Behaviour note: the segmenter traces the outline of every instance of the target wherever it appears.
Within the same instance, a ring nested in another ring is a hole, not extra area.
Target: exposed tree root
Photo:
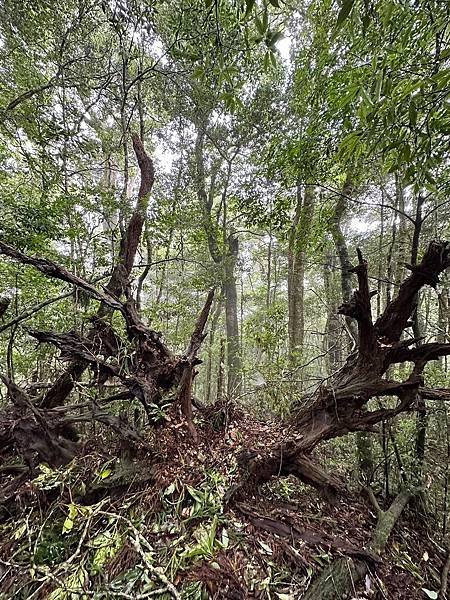
[[[69,361],[69,366],[41,398],[31,398],[12,381],[0,374],[14,406],[0,414],[0,450],[13,447],[29,464],[33,457],[56,467],[68,462],[78,453],[77,435],[74,427],[75,423],[96,421],[110,428],[130,445],[143,444],[138,432],[123,418],[110,415],[94,403],[86,410],[74,415],[56,409],[65,409],[64,402],[89,366],[92,370],[97,387],[101,390],[107,379],[114,378],[125,390],[115,396],[114,400],[137,398],[151,420],[151,405],[158,404],[169,390],[179,387],[178,399],[189,429],[195,440],[196,434],[192,419],[192,383],[196,373],[195,366],[201,362],[197,357],[202,341],[214,294],[210,292],[195,326],[190,342],[184,355],[176,357],[164,343],[159,333],[152,330],[141,320],[130,292],[130,278],[145,219],[149,196],[154,180],[153,162],[146,153],[140,139],[133,135],[133,144],[141,175],[141,183],[135,208],[121,240],[119,255],[108,283],[102,290],[49,259],[29,256],[0,241],[0,253],[21,263],[31,265],[47,276],[70,283],[100,302],[97,314],[92,319],[92,326],[85,337],[73,331],[67,333],[28,331],[38,342],[51,344],[59,348],[61,360]],[[124,320],[128,339],[124,340],[109,321],[113,311],[119,311]]]
[[[339,308],[340,313],[358,321],[358,350],[349,356],[345,365],[326,386],[321,386],[315,395],[303,400],[294,417],[289,439],[263,454],[248,454],[242,456],[243,484],[233,492],[252,491],[275,475],[294,474],[306,483],[314,486],[327,498],[333,500],[336,494],[344,488],[337,478],[328,474],[310,458],[312,451],[322,442],[353,432],[363,431],[374,432],[377,424],[414,409],[419,393],[423,398],[440,399],[448,398],[447,390],[431,390],[423,387],[423,372],[427,362],[450,354],[450,343],[427,343],[413,348],[418,339],[400,339],[414,309],[418,291],[426,284],[435,287],[439,280],[439,275],[450,266],[450,243],[437,241],[430,243],[420,263],[411,268],[412,274],[401,284],[397,297],[388,304],[383,314],[373,324],[370,300],[373,295],[368,286],[367,264],[358,249],[359,264],[351,269],[358,279],[358,287],[351,299]],[[385,375],[392,364],[408,362],[415,364],[410,374],[404,381],[389,380]],[[366,406],[371,398],[398,397],[398,404],[393,408],[380,408],[376,410],[367,410]]]

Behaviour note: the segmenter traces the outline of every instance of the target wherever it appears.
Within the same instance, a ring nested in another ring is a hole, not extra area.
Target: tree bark
[[[336,301],[336,295],[333,283],[335,256],[330,249],[325,255],[325,261],[323,274],[325,293],[327,316],[325,328],[324,349],[327,354],[328,375],[330,376],[341,366],[342,360],[340,337],[341,324],[337,314],[338,304]]]
[[[347,198],[352,196],[353,188],[350,177],[348,175],[344,184],[342,194],[338,196],[332,221],[331,228],[333,239],[340,264],[341,274],[341,286],[343,302],[347,302],[350,298],[352,293],[352,280],[350,271],[352,266],[345,238],[342,227],[343,220],[347,209]],[[350,337],[352,338],[352,341],[356,341],[357,335],[355,324],[350,318],[346,317],[346,321]]]
[[[306,250],[310,233],[314,206],[314,186],[305,186],[303,198],[300,181],[297,187],[296,203],[293,222],[289,235],[288,262],[288,318],[289,352],[290,361],[294,364],[303,350],[305,330],[304,305],[304,285],[306,254]]]
[[[342,300],[344,303],[349,302],[352,294],[352,267],[346,242],[342,227],[342,222],[345,217],[347,206],[347,198],[352,196],[353,190],[353,186],[349,176],[347,176],[343,189],[342,195],[339,196],[335,210],[332,233],[337,253],[339,257],[341,270],[341,282]],[[361,477],[368,483],[373,472],[372,447],[371,440],[365,432],[360,431],[356,433],[356,442],[358,466]],[[347,328],[356,345],[358,336],[354,320],[350,317],[346,317]]]
[[[141,181],[135,208],[128,225],[121,239],[118,258],[109,281],[104,289],[114,298],[119,298],[125,292],[134,262],[134,260],[139,243],[145,219],[151,190],[154,182],[154,167],[152,161],[145,151],[142,143],[138,136],[133,135],[133,144],[141,175]],[[76,361],[71,363],[67,370],[61,374],[42,400],[42,408],[52,408],[62,404],[74,388],[75,384],[81,377],[88,365],[82,361]],[[97,312],[97,317],[101,320],[111,312],[112,305],[101,298],[102,302]],[[94,326],[89,333],[89,338],[93,339],[99,333]]]
[[[282,444],[276,444],[262,454],[258,452],[246,469],[242,488],[255,489],[262,482],[283,471],[285,465],[290,465],[305,457],[309,457],[316,446],[327,440],[357,431],[376,432],[375,425],[389,420],[402,413],[413,410],[418,392],[429,395],[429,391],[423,390],[423,371],[428,362],[450,354],[450,344],[428,343],[416,348],[411,348],[415,340],[400,340],[414,307],[414,296],[424,284],[437,285],[441,273],[450,266],[450,242],[431,242],[420,263],[412,269],[412,273],[401,285],[397,296],[386,308],[376,322],[372,321],[370,301],[373,294],[368,287],[367,264],[358,250],[359,264],[350,270],[358,277],[358,288],[349,300],[339,308],[339,313],[355,319],[358,325],[358,338],[357,351],[349,356],[344,366],[327,384],[320,387],[316,394],[302,400],[291,424],[292,433]],[[414,366],[408,378],[403,381],[387,379],[386,373],[391,365],[403,362],[413,362]],[[381,408],[369,411],[365,408],[370,398],[397,397],[399,403],[393,408]],[[316,478],[315,485],[327,493],[330,489],[330,483],[324,476],[321,483]],[[306,473],[297,472],[298,476],[309,483]]]
[[[369,564],[365,561],[348,558],[335,559],[330,566],[326,567],[315,581],[310,586],[301,600],[341,600],[355,594],[355,584],[362,579],[369,570]],[[370,543],[367,550],[376,554],[381,554],[384,550],[390,535],[401,514],[415,493],[403,490],[394,500],[388,510],[384,511],[378,510],[378,520]]]
[[[216,171],[211,172],[212,179],[209,194],[207,191],[204,158],[205,123],[199,123],[197,127],[197,135],[195,145],[196,185],[197,195],[202,212],[203,224],[206,235],[210,255],[214,263],[222,267],[223,292],[225,301],[225,316],[227,343],[227,391],[229,396],[240,395],[242,388],[242,363],[240,349],[237,292],[235,270],[239,252],[239,243],[237,238],[232,232],[227,235],[226,197],[228,185],[231,174],[231,162],[228,161],[226,178],[222,193],[223,216],[223,249],[220,248],[219,239],[219,229],[212,216]]]
[[[228,239],[228,252],[224,261],[224,282],[223,286],[225,301],[227,344],[227,391],[230,398],[237,396],[242,392],[242,362],[240,352],[237,297],[237,290],[235,274],[235,268],[238,255],[238,240],[232,233]]]

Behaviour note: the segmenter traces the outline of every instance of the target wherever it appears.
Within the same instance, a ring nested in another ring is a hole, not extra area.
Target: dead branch
[[[201,362],[197,357],[198,352],[205,337],[204,329],[209,315],[214,296],[214,288],[209,292],[204,306],[198,318],[189,344],[182,359],[184,366],[184,370],[181,378],[177,400],[181,407],[182,412],[186,420],[188,428],[195,441],[197,436],[192,419],[192,386],[195,375],[194,367]]]
[[[450,244],[446,241],[433,241],[429,245],[420,263],[410,268],[412,273],[401,285],[397,296],[386,308],[384,312],[375,323],[375,327],[378,336],[389,341],[398,341],[416,305],[418,292],[425,284],[434,287],[439,283],[439,275],[450,266]]]
[[[122,310],[122,304],[108,291],[102,292],[86,281],[54,262],[48,259],[39,257],[31,257],[8,245],[0,240],[0,253],[13,259],[23,264],[31,265],[48,277],[55,278],[66,282],[76,286],[83,290],[97,300],[116,310]]]

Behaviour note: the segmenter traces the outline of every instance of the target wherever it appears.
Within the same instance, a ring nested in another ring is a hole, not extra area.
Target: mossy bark
[[[356,584],[369,571],[369,566],[366,562],[347,558],[339,558],[332,562],[311,585],[303,596],[303,600],[339,600],[344,599],[354,594]],[[378,510],[378,520],[370,543],[367,549],[376,554],[381,554],[384,550],[390,535],[403,510],[416,492],[410,491],[402,491],[394,500],[388,510],[384,511]]]

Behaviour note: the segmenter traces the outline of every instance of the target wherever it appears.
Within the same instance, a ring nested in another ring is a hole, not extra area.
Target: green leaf
[[[89,580],[87,571],[83,567],[79,567],[64,579],[61,586],[52,591],[50,595],[48,596],[49,600],[70,600],[77,597],[80,598],[86,597],[82,593],[86,586]]]
[[[202,67],[198,67],[194,70],[193,75],[193,77],[199,80],[200,80],[203,78],[204,74],[204,70]]]
[[[258,31],[261,35],[264,35],[266,30],[266,28],[261,20],[257,15],[255,18],[255,24]]]
[[[99,476],[101,480],[102,479],[105,479],[110,476],[110,475],[112,471],[110,468],[107,468],[102,471]]]
[[[344,0],[337,19],[336,26],[338,29],[343,23],[343,22],[347,19],[351,12],[355,2],[355,0]]]
[[[409,119],[410,125],[411,127],[415,127],[417,123],[417,109],[414,100],[411,100],[410,104],[409,105]]]
[[[270,36],[268,43],[271,46],[275,46],[275,44],[279,41],[284,38],[284,33],[281,31],[277,31]]]
[[[269,0],[269,3],[273,6],[277,8],[281,8],[279,3],[278,0]]]
[[[71,531],[73,527],[74,523],[74,521],[68,517],[64,520],[62,533],[67,533]]]
[[[78,506],[72,503],[69,506],[69,512],[63,524],[62,534],[67,533],[71,531],[74,525],[75,519],[78,513]]]
[[[382,74],[380,73],[377,78],[375,86],[374,97],[374,101],[378,103],[380,99],[383,80]]]
[[[252,11],[256,0],[246,0],[246,10],[244,15],[244,19],[248,18]]]

